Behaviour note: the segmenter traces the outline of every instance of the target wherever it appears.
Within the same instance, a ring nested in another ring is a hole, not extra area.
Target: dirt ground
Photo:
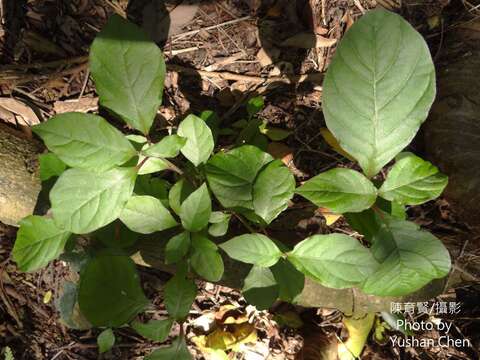
[[[17,99],[35,110],[34,116],[18,107],[5,110],[0,104],[0,120],[16,126],[29,126],[58,113],[69,111],[98,111],[96,95],[86,62],[90,43],[112,13],[118,13],[143,26],[164,49],[168,68],[164,99],[153,132],[175,125],[188,113],[211,109],[216,111],[227,125],[243,116],[245,100],[257,94],[264,96],[266,105],[260,117],[293,133],[283,143],[282,149],[289,166],[300,181],[340,164],[351,167],[351,163],[333,151],[320,136],[320,129],[326,125],[321,112],[322,76],[335,50],[335,43],[359,16],[370,8],[382,6],[400,13],[426,37],[435,61],[441,58],[445,34],[461,24],[480,17],[479,1],[441,0],[416,1],[410,0],[302,0],[265,0],[171,1],[152,3],[146,0],[0,0],[0,97]],[[27,274],[18,272],[9,256],[17,229],[0,224],[0,347],[9,346],[17,359],[97,359],[96,330],[71,330],[59,320],[57,303],[64,281],[74,280],[66,262],[56,260],[43,270]],[[279,303],[269,312],[258,312],[250,307],[236,290],[199,282],[200,290],[188,321],[187,336],[190,340],[196,333],[196,320],[208,313],[221,311],[225,305],[233,305],[242,313],[253,316],[258,338],[257,344],[231,359],[319,359],[320,350],[346,335],[339,311],[324,309],[305,309]],[[453,337],[470,340],[472,347],[407,349],[370,337],[362,359],[480,359],[480,284],[477,271],[480,267],[480,237],[459,219],[446,200],[440,199],[425,205],[409,208],[409,219],[430,230],[446,244],[456,261],[472,271],[467,274],[474,283],[450,290],[435,301],[456,301],[462,304],[459,315],[442,314],[438,317],[453,324]],[[118,329],[117,345],[104,359],[139,359],[160,345],[142,338],[129,328]],[[170,276],[151,269],[141,268],[144,287],[153,305],[144,318],[160,318],[166,313],[162,303],[161,286]],[[317,215],[308,219],[305,231],[309,233],[341,231],[352,232],[342,219],[329,227],[322,216]],[[278,316],[293,313],[304,324],[298,327],[282,325]],[[203,358],[200,350],[190,341],[189,348],[198,360]],[[321,47],[311,48],[312,34],[320,35]],[[440,332],[419,332],[419,337],[439,338]],[[416,141],[414,149],[421,152],[421,141]],[[304,34],[292,42],[292,36]]]

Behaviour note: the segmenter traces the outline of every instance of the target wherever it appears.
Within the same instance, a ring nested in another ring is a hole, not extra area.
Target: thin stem
[[[234,212],[231,213],[246,227],[251,233],[257,233],[253,227],[240,215]]]
[[[179,175],[183,175],[184,173],[183,171],[174,164],[168,160],[164,159],[166,158],[161,158],[168,166],[169,169],[179,174]]]

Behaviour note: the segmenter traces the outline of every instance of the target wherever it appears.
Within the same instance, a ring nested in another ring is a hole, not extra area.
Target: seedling
[[[363,172],[347,168],[336,168],[315,176],[297,188],[293,175],[282,163],[256,146],[241,141],[232,150],[215,152],[215,143],[211,128],[211,112],[198,117],[191,114],[181,121],[175,134],[166,135],[158,142],[151,142],[149,132],[162,99],[165,65],[161,51],[136,26],[117,16],[112,17],[93,43],[90,54],[90,68],[102,106],[138,133],[125,136],[100,116],[81,113],[60,114],[33,128],[51,152],[41,158],[42,179],[59,176],[50,192],[51,210],[48,216],[30,216],[22,220],[12,256],[22,271],[35,271],[65,252],[64,259],[75,259],[80,272],[79,286],[71,290],[83,316],[91,325],[108,329],[130,324],[140,334],[155,341],[165,341],[175,320],[183,322],[196,296],[196,285],[190,274],[194,273],[211,282],[220,281],[225,271],[221,251],[235,260],[253,265],[243,288],[246,299],[261,308],[267,308],[278,298],[293,302],[303,288],[304,275],[335,289],[356,287],[365,293],[381,296],[407,295],[450,272],[449,253],[437,238],[405,219],[405,206],[420,204],[439,197],[448,181],[435,166],[410,153],[400,153],[413,138],[426,117],[435,95],[435,73],[431,57],[423,38],[401,17],[381,9],[368,13],[353,25],[340,43],[324,80],[323,110],[328,127],[344,151],[357,161]],[[318,234],[303,240],[292,249],[258,231],[266,228],[285,209],[296,192],[316,205],[344,215],[352,227],[363,236],[363,243],[345,234]],[[134,262],[130,258],[140,234],[158,233],[158,241],[165,242],[165,263],[176,265],[177,271],[164,288],[164,302],[170,318],[145,324],[133,319],[149,305],[141,286]],[[191,359],[182,334],[171,346],[158,349],[148,359]],[[215,238],[227,236],[231,216],[240,217],[251,230],[218,244]],[[76,252],[75,235],[90,234],[90,246],[82,252]],[[103,351],[113,346],[114,334],[105,330],[99,340]],[[394,159],[383,184],[377,173]],[[255,119],[255,113],[250,113],[249,123]],[[173,172],[177,180],[169,183]]]

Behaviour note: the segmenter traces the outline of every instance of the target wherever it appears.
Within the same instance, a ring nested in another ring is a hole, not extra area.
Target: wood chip
[[[98,98],[83,97],[77,100],[56,101],[54,104],[54,110],[56,114],[59,114],[69,112],[81,112],[85,113],[97,110],[98,108]]]

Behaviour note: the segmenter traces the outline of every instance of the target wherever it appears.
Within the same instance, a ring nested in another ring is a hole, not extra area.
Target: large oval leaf
[[[177,225],[176,221],[168,210],[163,205],[160,200],[151,196],[143,195],[145,196],[132,196],[128,201],[120,214],[120,220],[131,230],[143,234],[147,234],[168,229]]]
[[[69,169],[62,174],[50,192],[50,197],[54,219],[58,226],[64,229],[77,234],[83,234],[91,232],[108,224],[119,216],[124,206],[132,194],[136,176],[135,168],[115,168],[106,172],[96,173],[81,169]]]
[[[287,208],[289,200],[293,197],[295,188],[295,178],[288,168],[287,169],[279,159],[270,163],[261,170],[257,177],[253,186],[253,204],[255,213],[263,219],[268,224],[276,218],[281,212]]]
[[[66,243],[70,235],[70,233],[57,227],[54,222],[53,219],[39,216],[28,216],[21,221],[14,247],[12,253],[13,258],[20,270],[25,271],[34,271],[48,264],[48,262],[58,257],[63,250]]]
[[[372,240],[373,244],[371,249],[375,257],[381,264],[375,272],[369,276],[362,288],[365,293],[381,296],[402,296],[416,291],[434,279],[441,278],[447,275],[451,265],[449,253],[440,240],[428,232],[420,230],[415,223],[384,216],[383,224]]]
[[[260,234],[246,234],[235,237],[230,240],[219,245],[219,247],[227,253],[229,257],[239,261],[264,267],[269,267],[275,264],[281,257],[282,253],[273,241],[264,235]]]
[[[211,190],[222,205],[227,208],[238,207],[242,207],[253,210],[253,184],[257,175],[264,165],[274,160],[268,153],[263,152],[255,146],[245,145],[225,153],[219,153],[213,156],[207,163],[206,168],[207,179]]]
[[[347,32],[337,48],[335,55],[328,69],[323,85],[323,108],[328,128],[339,141],[340,145],[357,160],[368,177],[373,176],[412,140],[427,115],[435,95],[435,71],[429,50],[424,40],[416,30],[398,15],[384,10],[374,10],[361,17]]]
[[[135,265],[128,256],[101,255],[90,260],[81,273],[78,296],[79,305],[82,313],[93,326],[117,327],[129,322],[132,318],[144,309],[148,302],[140,285],[139,277],[136,270]]]
[[[336,213],[353,212],[360,212],[371,207],[374,203],[377,196],[377,191],[373,184],[362,174],[352,169],[336,168],[320,174],[309,180],[297,189],[297,193],[309,200],[319,207],[325,207]]]
[[[447,185],[448,180],[447,176],[439,172],[438,168],[426,161],[412,154],[404,157],[397,161],[389,172],[385,181],[379,190],[379,195],[385,199],[406,205],[418,205],[438,197]]]
[[[164,290],[164,304],[170,316],[176,320],[183,320],[188,314],[196,296],[197,290],[194,280],[187,279],[176,273],[166,284]]]
[[[211,201],[208,189],[206,183],[204,183],[186,198],[181,205],[180,212],[180,217],[184,228],[190,231],[195,232],[199,231],[206,227],[208,224],[211,212]]]
[[[90,51],[90,68],[100,99],[101,104],[115,113],[131,126],[145,134],[148,133],[158,108],[161,103],[166,69],[162,52],[148,37],[144,32],[135,25],[117,15],[112,15],[107,24],[97,36],[92,44]]]
[[[135,149],[122,133],[116,129],[100,116],[88,114],[72,112],[58,115],[39,125],[35,126],[32,130],[42,138],[49,150],[56,154],[63,162],[72,167],[92,169],[96,171],[103,171],[126,162],[136,154]]]
[[[214,141],[212,133],[210,129],[204,120],[194,115],[189,115],[179,124],[178,131],[178,135],[186,139],[186,143],[182,146],[181,151],[184,156],[196,166],[206,162],[209,158],[214,148]]]
[[[294,250],[288,254],[288,260],[293,263],[298,270],[318,281],[325,286],[339,289],[351,287],[362,283],[367,277],[375,272],[379,265],[368,248],[361,245],[358,240],[343,234],[330,234],[328,235],[315,235],[306,239],[295,246]]]

